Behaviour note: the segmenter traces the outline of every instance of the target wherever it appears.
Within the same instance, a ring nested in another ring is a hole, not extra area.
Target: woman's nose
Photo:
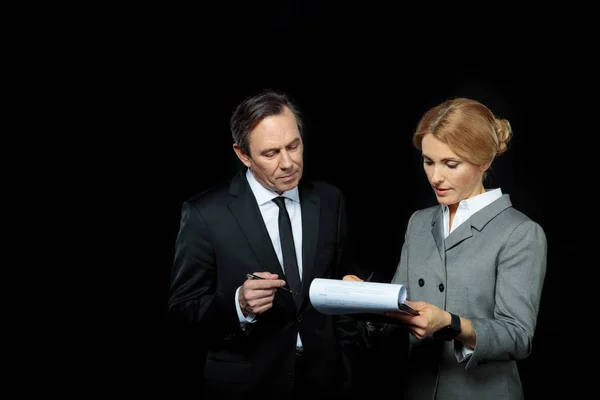
[[[442,174],[439,168],[434,168],[431,177],[431,182],[434,183],[439,183],[443,181],[444,179]]]

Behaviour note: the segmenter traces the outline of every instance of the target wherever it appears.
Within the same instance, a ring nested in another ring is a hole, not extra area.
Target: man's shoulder
[[[336,185],[324,180],[314,179],[309,180],[307,179],[298,187],[301,193],[301,197],[312,196],[317,196],[320,198],[323,205],[329,204],[333,207],[337,207],[341,202],[345,202],[345,197],[341,189]]]
[[[329,194],[334,195],[338,195],[342,193],[339,187],[329,182],[322,180],[316,179],[307,180],[303,183],[308,187],[310,187],[314,190],[318,192],[322,195],[327,195]]]
[[[216,204],[220,203],[227,194],[229,190],[231,180],[220,182],[204,190],[193,195],[183,202],[192,205],[199,208],[211,204]]]

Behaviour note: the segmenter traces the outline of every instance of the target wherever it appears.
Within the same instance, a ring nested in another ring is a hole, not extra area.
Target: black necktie
[[[293,295],[294,301],[299,309],[300,303],[299,294],[301,290],[301,283],[297,261],[291,223],[285,204],[285,197],[280,196],[273,199],[279,208],[279,215],[278,219],[280,239],[282,248],[284,271],[287,284],[291,290],[298,294]]]

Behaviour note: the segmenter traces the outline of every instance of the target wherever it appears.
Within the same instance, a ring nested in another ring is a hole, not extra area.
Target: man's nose
[[[293,163],[292,162],[291,158],[288,152],[284,150],[285,151],[281,151],[280,156],[280,166],[282,169],[286,169],[291,167]]]

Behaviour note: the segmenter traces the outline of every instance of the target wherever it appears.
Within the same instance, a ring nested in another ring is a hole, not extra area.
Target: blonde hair
[[[421,146],[423,138],[426,134],[431,134],[437,139],[448,145],[460,158],[475,165],[482,165],[489,163],[506,151],[512,136],[512,129],[507,119],[499,119],[484,105],[474,100],[466,98],[456,98],[447,101],[427,111],[421,118],[413,135],[413,143],[417,149],[422,150]]]

